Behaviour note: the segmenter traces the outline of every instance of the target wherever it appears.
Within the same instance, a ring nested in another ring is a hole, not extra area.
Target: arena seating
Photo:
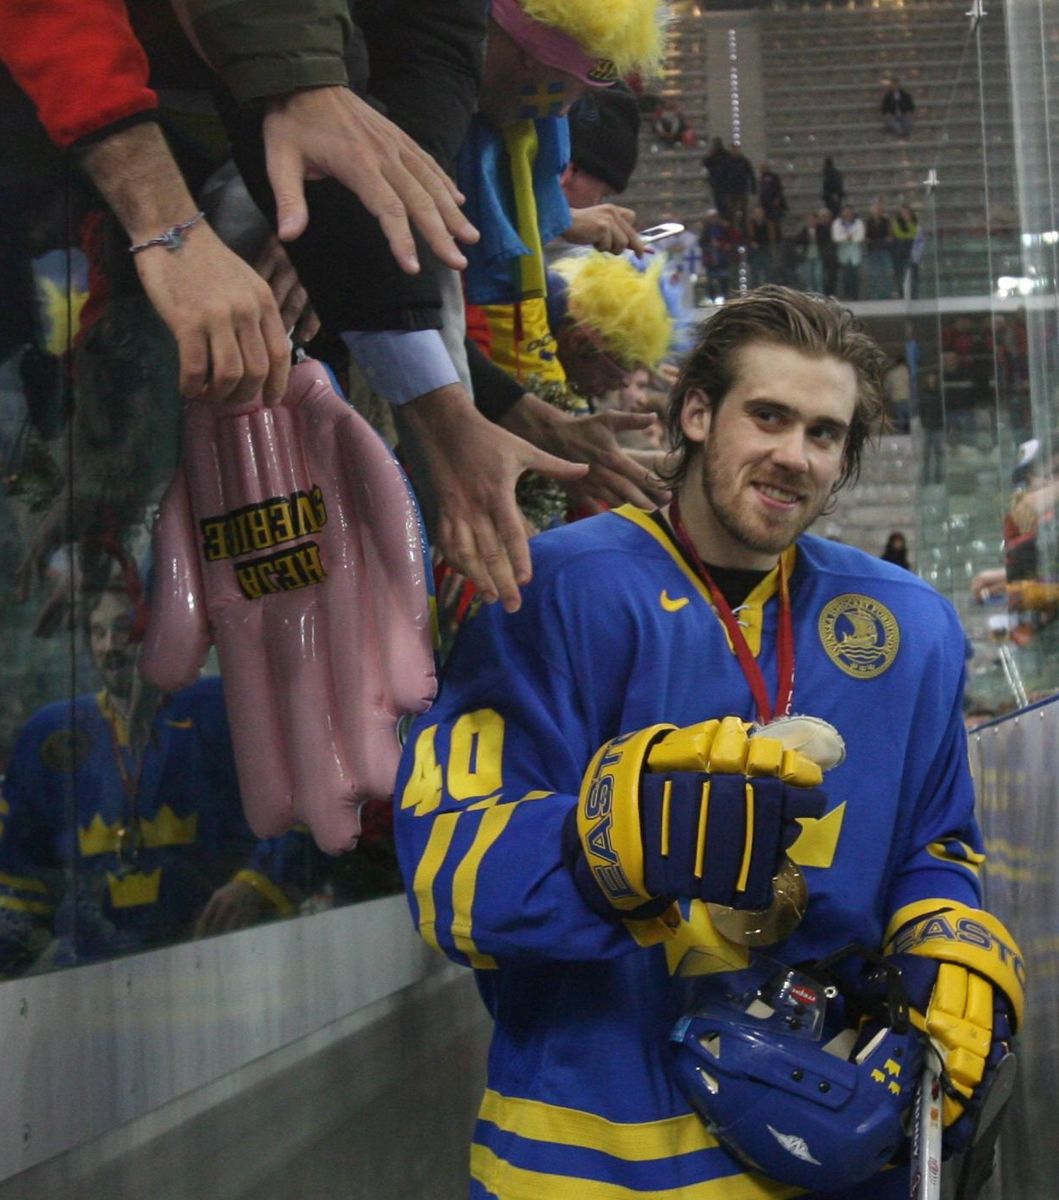
[[[745,95],[756,88],[765,114],[763,146],[743,138],[755,167],[765,157],[781,175],[790,206],[788,227],[797,227],[806,212],[819,207],[822,159],[830,154],[844,175],[847,194],[863,215],[874,198],[882,197],[892,211],[903,200],[918,210],[928,233],[927,255],[921,273],[921,296],[988,294],[999,275],[1019,273],[1014,148],[1003,10],[989,12],[975,33],[963,7],[937,3],[873,4],[869,1],[842,6],[798,4],[756,13],[759,72],[741,64],[740,87]],[[724,14],[687,0],[676,2],[671,47],[659,96],[677,101],[700,140],[695,147],[673,146],[659,139],[646,121],[641,138],[641,162],[625,196],[644,224],[670,217],[694,219],[710,204],[701,158],[712,135],[731,141],[730,114],[709,112],[706,64],[710,39],[725,36]],[[896,75],[917,102],[912,137],[901,142],[884,133],[879,107],[884,84]],[[924,185],[931,170],[940,182],[933,190]]]

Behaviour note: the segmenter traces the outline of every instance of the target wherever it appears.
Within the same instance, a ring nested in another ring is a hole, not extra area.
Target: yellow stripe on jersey
[[[749,874],[752,858],[754,822],[755,818],[754,795],[753,787],[748,781],[745,786],[745,831],[744,852],[739,874],[735,887],[737,892],[745,892],[748,884]]]
[[[53,914],[55,910],[55,905],[44,901],[26,900],[8,896],[0,896],[0,908],[15,911],[47,916]]]
[[[413,889],[419,908],[418,928],[421,936],[436,951],[443,953],[437,934],[437,917],[434,893],[438,874],[449,855],[458,820],[464,812],[479,811],[483,814],[470,847],[454,871],[451,896],[453,917],[451,931],[455,948],[466,955],[471,966],[480,969],[496,969],[497,965],[492,956],[479,952],[473,938],[473,909],[479,868],[485,856],[507,826],[518,804],[555,795],[550,791],[530,791],[515,802],[504,802],[501,794],[485,797],[469,805],[460,812],[444,812],[434,818],[430,836],[414,876]]]
[[[702,785],[701,789],[699,819],[696,837],[696,854],[694,868],[694,874],[696,878],[701,879],[705,868],[705,864],[711,782],[707,780]],[[666,788],[670,786],[667,781]]]
[[[709,592],[701,580],[686,563],[675,546],[649,514],[630,504],[626,504],[612,510],[615,514],[628,520],[642,529],[669,553],[675,563],[685,575],[689,583],[707,603],[711,603]]]
[[[739,1174],[673,1188],[645,1191],[601,1181],[536,1172],[507,1163],[486,1147],[474,1143],[471,1152],[471,1176],[500,1200],[543,1200],[548,1197],[566,1200],[782,1200],[804,1193],[804,1189],[781,1185],[759,1176]]]
[[[529,1099],[504,1096],[493,1089],[486,1089],[479,1113],[480,1119],[491,1122],[504,1130],[530,1139],[600,1151],[627,1161],[646,1161],[715,1148],[718,1144],[699,1117],[693,1113],[659,1121],[627,1124],[615,1123],[597,1114]]]
[[[779,576],[778,565],[758,583],[740,606],[740,626],[751,653],[756,656],[760,653],[764,604],[777,592]],[[650,515],[628,503],[611,511],[637,525],[667,551],[688,582],[708,604],[712,604],[708,589],[686,562],[675,544]],[[792,573],[797,552],[796,546],[792,546],[782,553],[789,579]],[[731,649],[731,643],[725,630],[725,636]]]
[[[966,867],[973,874],[977,876],[986,860],[986,856],[981,853],[974,851],[970,845],[954,838],[932,842],[927,845],[926,849],[931,856],[943,861]]]
[[[453,938],[456,948],[465,953],[473,966],[480,969],[495,969],[497,965],[492,956],[480,954],[473,940],[473,909],[478,870],[485,855],[506,827],[516,807],[515,802],[490,808],[482,817],[471,846],[453,875]]]
[[[0,872],[0,885],[23,891],[48,894],[48,889],[45,884],[38,880],[27,877],[22,877]]]
[[[436,911],[433,895],[433,890],[436,877],[448,853],[460,813],[448,812],[438,815],[434,820],[428,843],[417,867],[413,882],[413,891],[417,900],[419,911],[418,928],[421,936],[435,950],[442,953],[435,929]]]

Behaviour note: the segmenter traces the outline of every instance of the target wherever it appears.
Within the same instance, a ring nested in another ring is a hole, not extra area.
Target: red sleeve
[[[63,148],[110,125],[157,107],[157,96],[148,86],[149,68],[146,54],[132,31],[123,0],[0,0],[0,58],[36,107],[40,119],[51,139]]]
[[[466,325],[466,334],[478,347],[486,357],[491,357],[492,345],[491,331],[485,312],[481,306],[465,303]]]

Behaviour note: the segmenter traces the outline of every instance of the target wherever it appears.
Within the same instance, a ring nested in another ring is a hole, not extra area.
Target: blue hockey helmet
[[[678,1086],[721,1144],[748,1166],[780,1182],[816,1191],[835,1191],[855,1185],[879,1171],[893,1159],[905,1137],[904,1117],[914,1100],[923,1061],[922,1037],[910,1026],[897,972],[887,973],[888,995],[880,1004],[877,998],[867,1007],[816,970],[799,971],[756,955],[747,970],[697,980],[692,1006],[670,1033],[671,1063]],[[843,1015],[837,1033],[833,1029],[836,1012]]]

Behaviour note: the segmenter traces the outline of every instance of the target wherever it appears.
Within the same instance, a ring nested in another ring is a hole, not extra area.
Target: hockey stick
[[[996,1147],[1004,1112],[1013,1093],[1017,1070],[1017,1056],[1009,1050],[996,1066],[990,1088],[982,1099],[969,1145],[960,1162],[955,1192],[955,1200],[975,1200],[986,1182],[992,1176],[996,1163]]]
[[[968,1148],[960,1158],[954,1200],[975,1200],[995,1169],[996,1147],[1002,1117],[1013,1092],[1017,1067],[1016,1055],[1010,1052],[1005,1054],[995,1069],[992,1084],[980,1104]],[[942,1101],[940,1076],[929,1064],[924,1068],[914,1107],[912,1139],[910,1200],[940,1200],[942,1137],[941,1109]]]
[[[940,1076],[933,1066],[928,1064],[924,1067],[916,1097],[913,1120],[910,1183],[910,1200],[940,1200],[942,1139],[941,1092]]]

